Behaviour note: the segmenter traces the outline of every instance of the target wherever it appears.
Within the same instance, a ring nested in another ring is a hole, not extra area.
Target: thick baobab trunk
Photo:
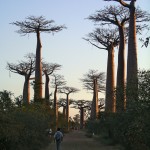
[[[84,107],[81,107],[80,110],[80,128],[83,129],[84,127]]]
[[[35,80],[34,95],[34,100],[37,101],[41,99],[42,97],[42,70],[41,55],[41,49],[42,47],[40,37],[40,33],[41,32],[37,31],[37,41],[36,54],[36,58],[35,73]]]
[[[67,94],[66,103],[66,115],[67,125],[67,129],[69,132],[69,102],[70,104],[69,99],[69,94]]]
[[[92,99],[91,108],[90,119],[93,120],[94,119],[93,116],[94,110],[93,112],[94,108],[93,110],[94,104],[93,106],[93,101]]]
[[[126,74],[125,70],[126,66],[125,55],[125,41],[124,30],[124,26],[119,26],[120,43],[119,47],[118,58],[118,63],[117,78],[117,82],[116,97],[116,111],[119,112],[123,112],[126,108],[126,99],[125,84],[126,84],[125,82]]]
[[[116,110],[115,106],[116,104],[115,91],[114,93],[115,83],[115,74],[114,67],[115,69],[114,56],[114,49],[113,44],[108,51],[108,55],[107,68],[107,75],[106,88],[106,92],[105,107],[105,111],[108,112],[115,112]]]
[[[57,88],[56,86],[54,93],[54,111],[56,124],[56,130],[58,126],[58,110],[57,97]]]
[[[133,100],[137,99],[138,84],[137,73],[138,68],[137,57],[137,49],[136,32],[136,23],[135,6],[135,0],[131,0],[133,1],[130,3],[129,11],[130,9],[130,15],[129,28],[129,32],[128,47],[128,51],[127,68],[127,93],[128,93],[131,91],[133,92],[130,94],[127,94],[127,103],[133,99]]]
[[[26,75],[25,78],[25,80],[23,90],[23,103],[25,104],[29,104],[30,100],[30,88],[29,79],[30,75]]]
[[[98,94],[97,83],[97,79],[94,79],[93,83],[94,81],[94,88],[93,95],[93,99],[91,113],[91,119],[94,120],[98,118]]]
[[[63,115],[66,120],[66,106],[63,106]]]
[[[45,99],[48,100],[49,100],[49,77],[45,72]]]

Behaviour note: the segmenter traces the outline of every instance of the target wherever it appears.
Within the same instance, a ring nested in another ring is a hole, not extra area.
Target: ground
[[[69,133],[64,135],[64,138],[61,144],[61,150],[122,150],[124,149],[120,146],[118,145],[113,146],[111,145],[107,145],[101,144],[103,143],[99,141],[101,140],[96,140],[92,138],[89,138],[85,136],[85,132],[78,130],[74,130],[76,131],[73,131]],[[55,144],[53,140],[52,143],[50,143],[46,150],[56,150]]]

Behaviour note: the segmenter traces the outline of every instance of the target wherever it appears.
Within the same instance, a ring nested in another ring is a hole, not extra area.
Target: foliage
[[[13,105],[12,99],[13,93],[9,92],[11,91],[3,90],[5,91],[0,91],[0,111],[5,111],[11,109]]]
[[[93,122],[89,122],[86,126],[89,132],[93,132],[98,134],[99,135],[103,135],[113,139],[115,141],[122,144],[126,149],[131,150],[142,150],[140,149],[149,150],[150,148],[150,142],[149,144],[150,138],[150,88],[150,70],[146,71],[139,71],[138,78],[138,99],[132,99],[128,108],[126,112],[120,113],[105,113],[101,114],[101,116],[100,120]],[[133,94],[132,91],[131,89],[131,94]]]
[[[10,108],[12,109],[6,109],[2,111],[2,109],[1,109],[0,114],[0,123],[1,121],[0,128],[0,148],[4,150],[12,150],[16,149],[27,150],[36,150],[41,149],[45,147],[49,144],[49,139],[46,132],[46,129],[51,128],[49,127],[54,128],[52,123],[54,122],[53,119],[53,111],[47,106],[43,103],[36,103],[28,105],[24,105],[21,107],[17,107],[13,105],[14,106]],[[8,97],[7,97],[9,93],[8,91],[3,91],[5,92],[1,92],[1,95],[7,95],[4,97],[0,96],[0,102],[2,101],[2,97],[4,102],[8,100]],[[12,99],[9,99],[10,103]],[[1,106],[3,104],[1,103],[0,103]],[[4,107],[0,107],[0,108],[3,108]],[[7,106],[9,105],[4,105]]]

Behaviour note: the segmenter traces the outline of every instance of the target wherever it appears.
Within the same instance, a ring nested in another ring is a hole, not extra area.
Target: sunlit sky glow
[[[99,50],[88,43],[81,38],[85,37],[89,32],[92,32],[94,28],[94,24],[86,18],[90,15],[95,13],[95,11],[104,8],[104,6],[111,4],[115,4],[117,8],[117,3],[113,2],[105,2],[102,0],[35,0],[17,0],[13,1],[1,0],[0,3],[0,16],[1,20],[0,35],[0,42],[1,40],[0,49],[1,54],[0,61],[0,70],[1,74],[0,83],[0,91],[5,90],[11,91],[13,93],[17,96],[21,95],[24,81],[24,77],[17,74],[11,73],[6,69],[7,62],[11,63],[17,63],[17,61],[22,60],[27,53],[35,53],[36,45],[36,38],[35,34],[31,34],[26,36],[21,36],[14,32],[19,29],[19,28],[10,24],[11,22],[18,21],[23,21],[27,17],[31,15],[38,16],[44,16],[48,20],[54,20],[57,25],[64,25],[68,28],[60,32],[53,35],[44,33],[41,34],[42,46],[42,57],[46,61],[50,63],[57,63],[62,65],[62,69],[56,73],[64,75],[67,82],[67,86],[75,87],[81,90],[81,91],[75,94],[71,94],[70,98],[78,100],[79,99],[92,100],[92,94],[83,89],[82,84],[79,79],[83,77],[83,74],[87,73],[89,69],[93,69],[97,70],[101,72],[106,72],[107,62],[107,51]],[[147,48],[141,48],[142,43],[138,42],[138,64],[140,69],[150,69],[150,60],[149,62],[150,51],[149,47]],[[150,8],[149,4],[149,0],[137,0],[137,5],[141,6],[142,9],[148,11]],[[115,66],[117,70],[117,49],[115,55]],[[59,97],[64,97],[66,96],[61,94]],[[100,94],[99,97],[104,97],[104,95]],[[148,36],[145,33],[143,36],[144,37]],[[53,91],[50,87],[50,92]]]

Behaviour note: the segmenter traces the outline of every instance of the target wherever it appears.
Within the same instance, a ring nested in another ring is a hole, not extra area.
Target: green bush
[[[141,71],[139,72],[138,81],[138,89],[137,94],[138,92],[138,99],[129,99],[128,106],[126,112],[118,113],[105,113],[101,114],[100,120],[96,122],[88,122],[87,126],[86,126],[89,132],[94,132],[99,131],[97,133],[100,135],[104,135],[104,139],[106,137],[112,138],[115,142],[120,143],[128,150],[150,150],[150,114],[150,72],[149,70],[147,71]],[[132,94],[132,89],[131,88],[129,94]],[[132,98],[134,97],[133,94]]]
[[[12,107],[11,109],[3,110],[0,111],[0,123],[1,121],[0,128],[0,149],[5,150],[39,150],[42,148],[46,147],[49,143],[50,142],[48,137],[46,134],[46,129],[50,128],[54,118],[52,117],[53,113],[51,109],[44,104],[40,104],[36,103],[34,104],[29,105],[25,106],[20,107],[22,108]]]

